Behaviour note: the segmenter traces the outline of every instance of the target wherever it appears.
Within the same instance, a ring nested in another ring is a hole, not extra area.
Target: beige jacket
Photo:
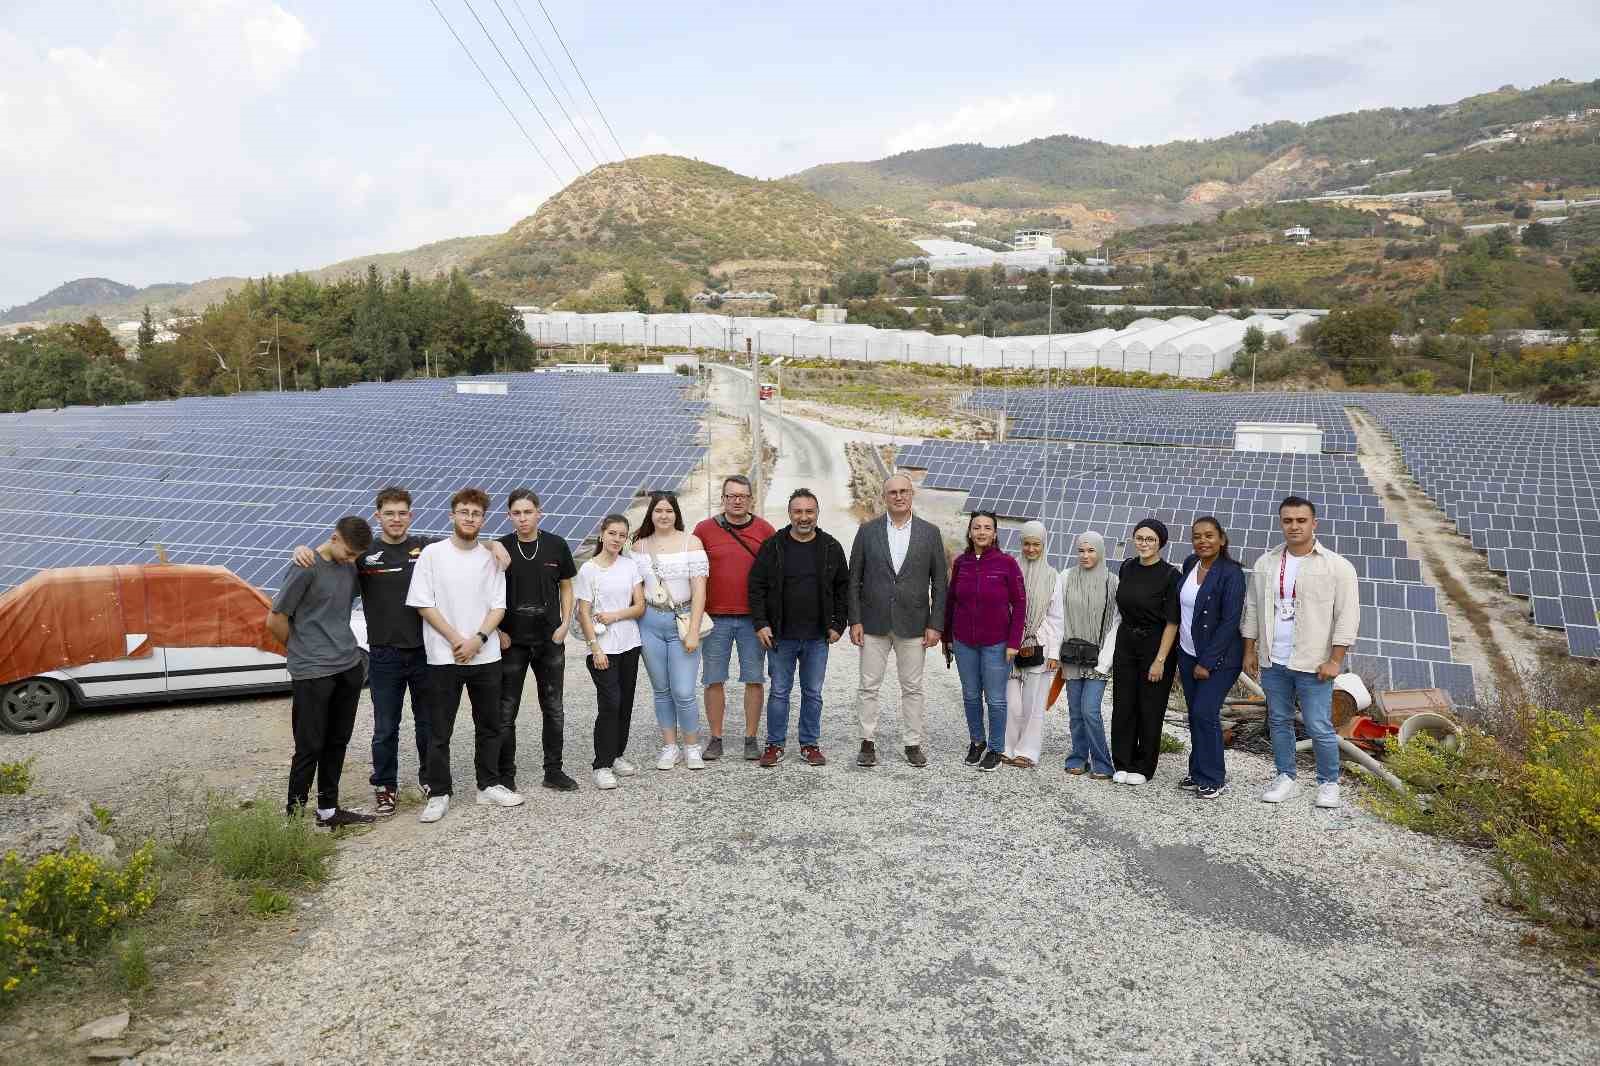
[[[1351,563],[1315,541],[1310,555],[1301,561],[1295,593],[1296,614],[1293,626],[1293,647],[1288,669],[1311,673],[1331,657],[1333,646],[1355,647],[1360,621],[1358,577]],[[1271,665],[1277,579],[1284,545],[1280,544],[1260,557],[1251,572],[1241,626],[1242,637],[1255,640],[1260,667],[1265,668]]]

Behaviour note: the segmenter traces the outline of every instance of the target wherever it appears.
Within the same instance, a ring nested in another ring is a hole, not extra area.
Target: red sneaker
[[[769,744],[758,762],[759,766],[767,768],[773,767],[783,758],[784,750],[781,746]]]
[[[812,766],[821,766],[826,764],[826,759],[818,746],[812,745],[808,745],[801,748],[801,753],[806,762]]]

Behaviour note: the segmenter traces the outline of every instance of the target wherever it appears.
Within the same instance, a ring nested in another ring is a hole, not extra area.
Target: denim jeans
[[[1225,783],[1226,776],[1220,716],[1221,708],[1240,672],[1237,668],[1214,670],[1206,680],[1197,680],[1192,673],[1197,661],[1179,648],[1177,672],[1187,705],[1190,730],[1189,776],[1202,788],[1219,788]]]
[[[369,655],[369,683],[374,714],[374,729],[372,743],[372,770],[369,782],[373,788],[398,789],[398,738],[405,693],[410,690],[420,782],[425,776],[431,733],[428,706],[429,691],[426,654],[423,648],[403,648],[384,645],[372,645]]]
[[[544,777],[562,772],[564,740],[564,688],[565,650],[563,645],[546,639],[530,643],[514,642],[501,653],[501,731],[500,776],[503,784],[514,791],[516,787],[516,725],[527,674],[531,667],[536,683],[536,696],[541,714],[541,735]]]
[[[1010,670],[1004,642],[981,646],[974,646],[955,641],[953,651],[961,683],[964,709],[970,738],[973,743],[984,744],[996,753],[1005,751],[1006,686]],[[987,731],[984,718],[985,703],[987,707]]]
[[[801,747],[819,744],[823,685],[829,653],[829,645],[826,639],[777,639],[768,654],[771,683],[767,707],[768,744],[783,747],[787,738],[792,688],[797,666],[800,680],[801,698],[798,733]]]
[[[655,713],[659,727],[663,732],[676,731],[678,742],[682,742],[682,734],[697,734],[699,721],[699,653],[685,651],[679,638],[675,618],[671,612],[648,606],[640,624],[643,658],[653,691]]]
[[[1261,670],[1260,682],[1268,701],[1268,721],[1276,772],[1293,778],[1297,776],[1294,720],[1297,702],[1307,732],[1313,743],[1318,784],[1338,783],[1340,770],[1339,739],[1332,724],[1331,703],[1333,680],[1321,681],[1315,672],[1294,671],[1278,663]]]
[[[1101,678],[1066,679],[1064,686],[1068,701],[1071,742],[1071,750],[1064,762],[1069,769],[1086,767],[1093,773],[1110,775],[1113,769],[1102,712],[1107,679]]]
[[[707,686],[726,683],[733,654],[737,647],[739,663],[739,681],[746,684],[761,684],[765,680],[763,674],[766,652],[756,634],[750,615],[714,615],[712,631],[703,638],[701,647],[702,669],[702,685]]]

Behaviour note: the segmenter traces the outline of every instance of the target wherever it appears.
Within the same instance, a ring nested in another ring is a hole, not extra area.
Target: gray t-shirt
[[[304,680],[328,676],[345,671],[363,660],[363,654],[350,625],[351,609],[359,590],[355,566],[333,563],[318,554],[312,567],[304,568],[290,563],[271,609],[290,618],[290,633],[287,643],[287,668],[292,680]]]

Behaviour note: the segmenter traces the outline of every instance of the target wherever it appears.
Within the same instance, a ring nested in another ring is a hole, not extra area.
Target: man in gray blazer
[[[914,489],[909,477],[896,473],[884,483],[883,496],[888,513],[866,522],[857,532],[850,555],[848,613],[851,641],[860,648],[859,714],[862,740],[857,764],[866,768],[877,764],[876,735],[879,718],[879,693],[891,649],[895,656],[901,691],[902,729],[906,760],[914,767],[926,767],[926,736],[923,676],[926,651],[939,643],[948,583],[948,561],[939,527],[912,514]]]

